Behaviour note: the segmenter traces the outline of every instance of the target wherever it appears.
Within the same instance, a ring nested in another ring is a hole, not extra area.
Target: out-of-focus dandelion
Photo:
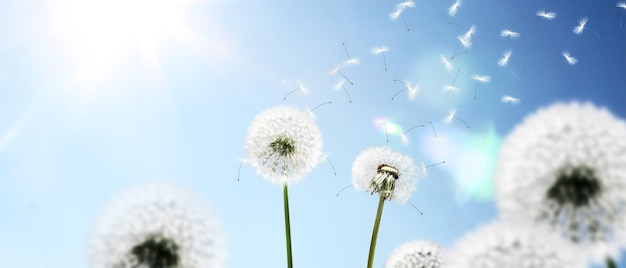
[[[455,92],[460,90],[460,88],[456,87],[455,84],[456,81],[460,72],[460,69],[457,69],[457,72],[451,84],[445,85],[444,84],[443,91],[450,92]]]
[[[565,59],[569,65],[575,65],[577,63],[577,59],[575,57],[571,56],[569,52],[563,50],[562,55]]]
[[[447,266],[460,268],[497,267],[529,268],[533,267],[552,268],[561,267],[582,268],[586,267],[584,260],[557,236],[542,228],[532,228],[512,223],[495,221],[486,224],[467,234],[457,241],[450,251]]]
[[[395,248],[391,253],[384,264],[384,268],[413,267],[436,268],[443,268],[446,260],[446,252],[442,247],[435,243],[423,240],[419,240],[415,241],[407,242]]]
[[[463,120],[457,117],[456,116],[457,109],[456,108],[452,108],[448,113],[448,115],[443,119],[444,123],[448,124],[448,123],[452,122],[453,119],[455,119],[462,123],[468,128],[470,128],[470,126]]]
[[[476,29],[475,25],[471,25],[467,32],[462,35],[458,36],[457,38],[465,48],[467,48],[471,47],[472,43],[471,41],[472,35],[474,35],[476,33]]]
[[[499,160],[496,171],[496,203],[503,218],[525,223],[534,226],[549,226],[552,231],[568,239],[578,252],[589,253],[590,260],[597,262],[604,260],[608,263],[614,263],[613,259],[619,256],[619,248],[626,243],[626,160],[626,122],[616,117],[606,109],[597,107],[590,103],[557,103],[542,109],[529,116],[508,135],[501,148]]]
[[[501,98],[501,102],[504,103],[518,104],[520,101],[520,99],[507,95],[506,95]]]
[[[288,197],[288,185],[298,182],[320,162],[321,158],[322,139],[319,130],[312,117],[302,110],[288,106],[278,106],[264,111],[257,116],[249,127],[245,145],[248,156],[248,160],[255,169],[258,174],[272,182],[283,185],[283,192],[285,227],[287,250],[287,267],[292,268],[292,257]]]
[[[458,11],[458,10],[462,5],[462,0],[457,0],[449,7],[448,12],[450,16],[455,16]]]
[[[511,49],[508,49],[503,52],[503,56],[502,58],[498,60],[498,65],[502,67],[505,67],[508,63],[509,59],[513,52]]]
[[[387,71],[387,65],[386,61],[385,52],[389,51],[389,47],[383,46],[379,47],[376,47],[371,49],[371,53],[375,54],[376,55],[381,54],[383,58],[384,62],[385,71]]]
[[[490,80],[491,79],[490,76],[483,76],[476,74],[474,75],[470,78],[477,81],[475,88],[474,95],[474,100],[476,100],[477,86],[478,88],[479,83],[488,83]]]
[[[507,29],[505,29],[501,31],[500,36],[503,37],[508,37],[512,39],[518,39],[516,38],[520,37],[520,33],[512,31],[513,30]]]
[[[366,190],[372,194],[379,193],[379,202],[371,240],[367,268],[373,267],[374,256],[379,226],[385,200],[398,200],[401,204],[407,201],[415,190],[417,183],[417,176],[416,167],[411,157],[398,153],[388,147],[372,147],[361,152],[356,158],[352,167],[352,183],[356,190]]]
[[[403,2],[396,5],[396,10],[393,12],[389,14],[390,19],[395,20],[400,17],[403,21],[407,30],[407,31],[411,31],[405,19],[401,14],[406,8],[415,8],[415,4],[412,0],[408,0]]]
[[[538,16],[548,20],[554,20],[556,18],[557,14],[554,12],[547,12],[543,9],[536,12],[536,16]]]
[[[175,184],[163,182],[145,182],[125,189],[114,195],[96,220],[89,244],[90,267],[97,268],[118,267],[122,268],[145,267],[187,267],[191,268],[212,267],[226,267],[226,246],[224,233],[219,222],[210,206],[201,198],[194,193]]]
[[[624,13],[626,10],[626,2],[622,1],[617,3],[616,2],[616,7],[621,8],[622,10],[622,14],[620,18],[620,28],[622,28],[623,19],[624,15]]]
[[[352,103],[351,98],[347,90],[344,85],[345,84],[345,80],[342,80],[333,86],[334,91],[335,90],[339,90],[341,88],[343,89],[345,93],[348,98],[350,103]]]
[[[585,27],[588,21],[588,18],[584,17],[578,20],[578,25],[572,30],[574,34],[579,35],[581,35],[585,29]],[[600,39],[600,36],[594,31],[588,28],[586,28],[590,31],[595,34],[598,39]]]
[[[414,100],[416,96],[420,89],[419,84],[412,85],[410,81],[404,80],[405,81],[396,80],[392,80],[394,81],[403,83],[405,87],[404,89],[397,92],[392,96],[391,100],[393,101],[395,97],[396,96],[401,93],[405,91],[407,91],[409,101],[413,101]]]
[[[444,65],[446,70],[449,72],[451,72],[453,68],[453,66],[451,62],[442,54],[441,56],[441,60]]]
[[[287,97],[293,93],[297,92],[298,91],[302,92],[303,95],[307,95],[309,93],[309,89],[304,86],[302,82],[297,82],[298,88],[295,89],[291,91],[284,97],[284,101],[285,101]]]

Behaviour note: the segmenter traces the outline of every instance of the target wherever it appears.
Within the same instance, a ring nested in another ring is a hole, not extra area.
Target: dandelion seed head
[[[503,96],[501,99],[502,104],[503,103],[507,103],[518,104],[520,101],[520,99],[507,95]]]
[[[491,79],[490,76],[483,76],[476,74],[474,75],[472,75],[471,78],[472,79],[482,83],[488,83],[490,80]]]
[[[448,115],[443,119],[444,123],[449,123],[453,120],[455,115],[457,111],[457,109],[456,108],[452,108],[448,113]]]
[[[317,126],[309,113],[290,106],[278,106],[264,111],[257,116],[249,127],[245,145],[249,163],[255,168],[257,173],[273,183],[284,184],[290,184],[298,182],[318,164],[320,160],[322,144],[321,135]]]
[[[536,15],[543,18],[548,20],[552,20],[555,19],[557,14],[554,12],[547,12],[544,10],[540,10],[536,12]]]
[[[560,268],[564,267],[579,268],[586,267],[584,261],[562,240],[544,228],[533,228],[508,222],[495,221],[484,225],[469,233],[457,241],[449,253],[449,266],[461,268],[488,267],[533,268],[539,267],[548,268]]]
[[[591,260],[600,261],[608,255],[617,256],[616,249],[626,244],[626,162],[626,122],[617,118],[605,109],[597,107],[590,103],[558,103],[542,109],[529,116],[509,134],[502,146],[496,173],[497,205],[503,217],[528,222],[535,225],[547,225],[577,246],[581,252],[589,252]]]
[[[451,17],[455,16],[458,11],[458,10],[462,5],[462,1],[460,0],[456,0],[454,4],[449,7],[448,12]]]
[[[585,17],[582,18],[578,20],[579,25],[574,28],[573,31],[576,35],[579,35],[583,33],[584,29],[585,26],[588,21],[589,20]]]
[[[510,37],[511,39],[515,39],[519,37],[520,37],[520,33],[516,32],[513,31],[508,29],[505,29],[501,31],[500,36],[503,37]]]
[[[417,180],[416,167],[411,157],[399,153],[394,151],[389,147],[372,147],[361,152],[356,158],[352,167],[352,184],[358,190],[365,190],[373,194],[378,193],[387,200],[396,200],[402,203],[407,201],[416,188]]]
[[[192,268],[211,267],[225,267],[226,252],[225,239],[221,226],[212,210],[203,200],[193,193],[174,184],[162,182],[149,182],[130,187],[113,196],[96,220],[89,244],[89,254],[91,267],[98,268],[118,267],[122,268],[141,267],[188,267]]]
[[[413,267],[432,268],[439,268],[444,267],[446,256],[445,250],[437,244],[429,241],[419,240],[407,242],[395,248],[391,253],[385,262],[384,267],[387,268]]]
[[[381,54],[385,52],[389,51],[389,47],[383,46],[381,47],[375,47],[371,49],[371,53],[376,54]]]

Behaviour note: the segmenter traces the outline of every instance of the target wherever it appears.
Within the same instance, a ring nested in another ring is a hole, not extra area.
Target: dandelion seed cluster
[[[387,200],[395,199],[402,203],[407,201],[416,189],[417,181],[417,168],[411,157],[399,153],[394,151],[388,147],[372,147],[361,152],[354,161],[352,168],[352,182],[354,187],[358,190],[366,190],[373,194],[378,193]]]
[[[395,248],[387,259],[384,265],[384,268],[441,268],[446,267],[444,264],[446,258],[445,254],[446,254],[445,250],[438,245],[429,241],[419,240],[405,243]]]
[[[529,116],[509,134],[502,147],[496,173],[496,199],[499,210],[505,218],[550,226],[579,247],[582,252],[590,252],[592,260],[599,261],[608,255],[616,256],[618,248],[626,243],[626,175],[626,123],[612,115],[609,111],[596,107],[589,103],[556,103]]]
[[[579,257],[577,253],[569,248],[557,237],[550,233],[546,229],[525,227],[511,223],[497,221],[486,224],[467,234],[456,242],[449,254],[449,266],[457,268],[562,268],[583,268],[585,263]]]
[[[193,193],[174,184],[161,182],[152,182],[141,184],[128,188],[113,196],[96,222],[89,245],[90,267],[96,268],[175,267],[195,268],[214,267],[225,267],[226,252],[224,234],[216,217],[207,204]]]
[[[322,138],[320,132],[312,117],[306,112],[290,106],[278,106],[262,112],[254,119],[248,130],[245,146],[248,156],[247,160],[256,170],[258,174],[274,183],[283,184],[291,184],[299,181],[321,161]]]

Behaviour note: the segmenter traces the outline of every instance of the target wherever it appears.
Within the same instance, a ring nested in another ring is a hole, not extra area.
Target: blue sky
[[[387,145],[426,164],[447,163],[430,168],[410,201],[425,213],[422,217],[409,204],[387,203],[383,214],[375,263],[379,268],[392,249],[404,242],[419,239],[431,240],[447,248],[467,232],[498,217],[492,197],[491,176],[501,140],[529,113],[557,101],[590,101],[607,108],[621,118],[626,118],[626,25],[619,26],[624,11],[616,7],[616,1],[465,1],[453,18],[447,11],[452,2],[418,0],[395,21],[388,16],[400,1],[187,1],[181,7],[157,9],[162,1],[84,1],[97,7],[75,5],[75,1],[0,1],[0,214],[0,258],[11,267],[87,267],[86,247],[92,222],[110,195],[127,186],[146,180],[171,180],[196,190],[216,209],[228,237],[229,267],[281,267],[285,261],[281,187],[261,179],[249,165],[242,166],[238,182],[240,160],[245,159],[244,142],[248,126],[257,114],[270,107],[284,104],[309,109],[330,101],[314,111],[324,142],[323,150],[334,165],[322,161],[302,182],[290,188],[294,264],[298,267],[356,267],[365,265],[378,198],[349,188],[336,197],[337,191],[350,184],[352,162],[359,152],[372,146]],[[329,72],[349,57],[360,59],[360,65],[346,66],[340,70],[355,85],[344,84],[352,103],[343,91],[332,87],[344,77]],[[404,92],[390,100],[404,85],[393,80],[406,80],[420,85],[421,90],[411,102]],[[477,28],[470,48],[463,48],[457,39],[473,25]],[[454,69],[448,72],[439,58],[467,50],[453,59]],[[581,17],[590,19],[581,35],[571,32]],[[442,121],[452,107],[469,128],[458,119],[448,124]],[[387,134],[374,122],[381,118],[398,130]],[[541,9],[558,13],[554,20],[543,19],[534,14]],[[297,92],[282,99],[300,83],[310,89],[308,96]],[[506,67],[497,63],[506,49],[514,51]],[[504,28],[521,33],[517,40],[499,36]],[[382,55],[372,55],[370,48],[385,46],[386,72]],[[491,76],[491,80],[483,85],[470,78],[475,74]],[[397,134],[423,124],[407,133],[411,143],[404,145]],[[579,61],[570,66],[561,54],[566,50]],[[521,99],[518,104],[500,102],[505,94]],[[442,86],[453,83],[461,89],[457,92],[443,92]],[[445,141],[435,143],[433,128]]]

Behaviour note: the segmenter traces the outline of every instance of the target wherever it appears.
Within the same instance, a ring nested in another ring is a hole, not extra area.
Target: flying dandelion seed
[[[432,121],[429,121],[429,123],[433,132],[436,141],[440,140],[440,137],[438,136],[436,131],[435,130],[434,125],[433,127]]]
[[[326,161],[330,164],[335,176],[337,176],[337,173],[333,164],[329,157],[329,154],[325,154],[322,158],[322,160],[328,160]]]
[[[538,16],[548,20],[554,20],[556,18],[557,14],[554,12],[547,12],[543,9],[536,12],[536,16]]]
[[[324,105],[331,104],[333,103],[329,101],[327,102],[325,102],[320,104],[315,107],[316,108],[311,109],[311,112],[315,111],[315,110]]]
[[[347,90],[344,85],[345,84],[345,80],[342,80],[333,86],[334,91],[335,90],[339,90],[341,88],[343,89],[345,93],[348,98],[350,103],[352,103],[352,101],[350,96]]]
[[[462,1],[460,0],[456,0],[454,4],[449,7],[448,12],[451,17],[455,16],[458,10],[462,5]]]
[[[415,3],[411,0],[407,0],[407,1],[400,3],[396,5],[396,10],[393,12],[389,14],[390,19],[395,20],[397,20],[400,16],[403,11],[407,8],[413,8],[415,7]]]
[[[626,10],[626,2],[619,2],[616,4],[616,8],[617,7],[622,9],[622,14],[620,18],[620,28],[622,28],[623,19],[624,15],[624,13]]]
[[[488,83],[490,80],[491,79],[490,76],[482,76],[475,74],[476,75],[472,75],[471,79],[478,81],[477,82],[475,87],[474,96],[474,100],[476,100],[477,86],[478,88],[479,83]]]
[[[443,87],[443,91],[449,92],[458,91],[460,90],[460,88],[455,86],[455,83],[457,79],[460,72],[460,69],[457,69],[457,72],[451,84],[446,85]]]
[[[459,121],[464,124],[467,128],[470,128],[470,126],[463,120],[455,116],[457,111],[457,109],[456,108],[452,108],[449,112],[447,116],[443,119],[444,123],[448,124],[449,123],[454,119],[458,120]]]
[[[381,54],[383,58],[384,62],[385,71],[387,71],[387,65],[386,61],[385,52],[389,51],[389,48],[385,46],[381,46],[383,47],[376,47],[371,49],[371,53],[375,54],[376,55]]]
[[[501,31],[500,36],[503,37],[508,37],[512,39],[518,39],[516,38],[520,37],[520,33],[516,32],[513,31],[508,29],[505,29]]]
[[[574,34],[579,35],[581,35],[585,29],[586,25],[588,21],[589,20],[585,17],[584,17],[578,20],[578,26],[574,27],[574,29],[572,30]],[[600,36],[594,31],[588,28],[586,28],[587,29],[593,33],[599,40],[600,38]]]
[[[473,36],[476,32],[476,28],[475,25],[471,25],[470,29],[464,34],[457,37],[457,38],[465,48],[467,48],[471,47],[472,43],[471,40],[472,34]]]
[[[405,89],[399,91],[394,94],[391,99],[393,101],[395,97],[396,96],[401,93],[405,91],[407,91],[408,97],[410,101],[413,101],[415,98],[420,89],[418,84],[414,84],[416,85],[414,87],[410,82],[406,80],[402,81],[398,80],[392,80],[394,81],[403,83],[405,85]]]
[[[330,71],[331,76],[332,75],[339,74],[347,81],[352,85],[354,85],[354,84],[346,75],[341,72],[341,68],[346,64],[343,63],[341,64],[340,64],[336,67]]]
[[[449,72],[451,72],[453,68],[453,66],[451,62],[442,54],[441,56],[441,60],[444,65],[446,70]]]
[[[289,92],[284,98],[284,101],[286,101],[286,98],[293,93],[297,92],[298,91],[302,92],[303,95],[308,95],[309,91],[301,82],[297,82],[298,86],[298,88]]]
[[[511,49],[508,49],[503,52],[503,56],[502,58],[498,60],[498,65],[502,67],[505,67],[508,63],[509,59],[513,52]]]
[[[520,99],[507,95],[506,95],[501,98],[501,102],[504,103],[518,104],[520,101]]]
[[[575,65],[577,63],[577,59],[575,57],[571,56],[569,52],[563,50],[562,55],[565,59],[569,65]]]
[[[347,47],[346,49],[345,43],[342,42],[342,45],[344,49],[344,51],[348,59],[348,60],[352,59],[348,52]]]

